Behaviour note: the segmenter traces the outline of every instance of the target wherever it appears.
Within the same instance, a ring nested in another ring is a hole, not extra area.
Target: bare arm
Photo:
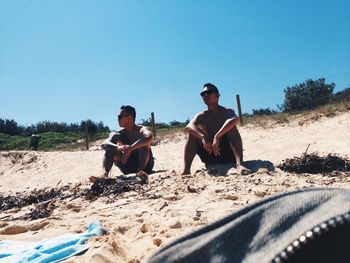
[[[238,119],[233,109],[226,109],[225,113],[224,113],[226,120],[222,126],[214,136],[215,137],[219,138],[235,127],[238,121]]]
[[[192,119],[188,125],[187,125],[185,129],[188,133],[196,138],[200,139],[202,142],[204,149],[210,153],[212,152],[212,145],[208,138],[207,129],[204,122],[203,115],[200,113],[196,115],[193,120]],[[199,127],[200,125],[200,129]]]
[[[223,125],[215,135],[215,136],[219,138],[221,137],[229,131],[235,127],[238,121],[238,118],[236,117],[232,117],[234,118],[227,119]]]
[[[131,151],[133,151],[140,148],[147,146],[150,146],[153,140],[153,133],[148,127],[144,126],[140,129],[140,134],[141,136],[138,140],[131,145]]]
[[[116,151],[121,151],[122,147],[122,143],[120,141],[120,133],[118,132],[112,132],[106,140],[102,143],[101,147],[106,150],[109,148],[114,147],[118,150]]]
[[[151,142],[152,144],[153,137],[153,133],[147,127],[143,126],[140,130],[140,138],[137,140],[131,145],[124,145],[120,147],[123,154],[121,162],[124,164],[126,163],[129,157],[134,150],[147,146],[150,146]]]
[[[207,136],[203,130],[205,129],[199,129],[198,127],[199,125],[203,126],[203,116],[202,118],[201,114],[197,114],[188,124],[185,128],[186,132],[187,132],[193,136],[199,139],[202,139]]]
[[[238,121],[238,119],[235,114],[233,110],[228,109],[226,113],[226,114],[228,118],[224,123],[217,133],[214,136],[212,144],[212,148],[215,155],[220,155],[219,141],[221,137],[235,127]]]

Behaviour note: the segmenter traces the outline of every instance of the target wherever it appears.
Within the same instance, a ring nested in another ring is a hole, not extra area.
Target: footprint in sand
[[[2,224],[5,228],[0,231],[0,234],[7,235],[13,235],[17,234],[24,233],[30,230],[31,231],[37,231],[41,229],[50,223],[49,221],[42,221],[40,222],[34,223],[27,226],[14,225],[8,226],[7,227],[8,223],[4,223],[7,225]]]
[[[0,231],[0,234],[5,235],[13,235],[27,232],[28,230],[28,228],[24,226],[18,226],[14,225],[16,226],[9,226],[4,229]]]
[[[6,227],[8,224],[7,222],[0,222],[0,228]]]
[[[51,223],[48,221],[42,221],[40,222],[34,223],[29,226],[28,227],[29,230],[32,231],[37,231],[43,228],[47,225]]]
[[[102,246],[95,245],[96,248],[88,261],[89,262],[116,262],[113,260],[114,261],[110,260],[116,257],[121,260],[117,261],[118,262],[126,262],[127,258],[126,253],[122,247],[123,246],[117,245],[121,243],[119,242],[113,235],[108,237],[108,241],[104,240]],[[102,241],[98,242],[96,243],[100,245]]]
[[[90,259],[89,262],[113,262],[109,260],[108,257],[105,256],[99,253],[95,253],[97,254],[93,254]]]
[[[71,204],[67,204],[66,207],[68,209],[73,211],[74,212],[78,212],[76,213],[80,212],[80,211],[82,207],[81,205]]]

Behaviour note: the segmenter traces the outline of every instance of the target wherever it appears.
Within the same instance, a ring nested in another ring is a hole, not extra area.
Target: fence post
[[[241,107],[240,98],[238,94],[237,93],[236,97],[238,112],[239,113],[240,125],[243,125],[243,117]]]
[[[86,123],[85,125],[85,140],[86,150],[89,150],[89,146],[88,131],[88,127]]]
[[[154,142],[156,139],[156,132],[155,119],[154,112],[151,112],[151,116],[152,126],[152,130],[154,137]]]

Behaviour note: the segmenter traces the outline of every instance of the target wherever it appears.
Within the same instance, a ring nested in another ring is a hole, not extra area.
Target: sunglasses
[[[208,95],[210,95],[216,92],[213,90],[205,90],[207,91],[203,91],[199,94],[203,97],[204,97]]]
[[[125,117],[129,116],[131,115],[123,114],[119,114],[118,116],[118,120],[120,120],[124,118]]]

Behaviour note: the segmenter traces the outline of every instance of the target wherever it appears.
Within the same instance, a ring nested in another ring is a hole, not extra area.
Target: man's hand
[[[119,149],[122,153],[121,162],[122,164],[126,164],[132,152],[132,149],[130,145],[123,145],[119,147]]]
[[[202,139],[203,148],[210,154],[212,153],[212,145],[209,141],[205,135]]]
[[[128,150],[131,146],[129,145],[120,145],[118,149],[120,151],[123,153],[127,152]]]
[[[220,154],[219,142],[219,138],[216,136],[214,136],[212,144],[212,150],[215,156],[219,156],[221,153]]]

